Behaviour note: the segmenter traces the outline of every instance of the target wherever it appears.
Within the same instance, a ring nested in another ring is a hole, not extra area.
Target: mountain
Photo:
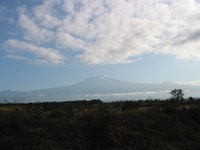
[[[170,95],[168,93],[175,88],[184,90],[185,94],[187,97],[191,96],[196,97],[194,96],[199,96],[197,91],[200,91],[200,86],[192,86],[176,84],[168,81],[164,81],[164,82],[159,84],[147,83],[135,83],[122,81],[114,79],[106,75],[102,75],[100,76],[88,78],[78,83],[73,85],[53,88],[37,90],[29,91],[4,91],[0,92],[0,102],[3,102],[5,99],[10,102],[23,99],[23,102],[35,102],[40,101],[38,102],[49,101],[58,101],[77,100],[81,100],[85,99],[87,100],[96,99],[100,99],[104,101],[112,101],[128,99],[135,100],[141,99],[156,98],[164,99],[169,98]]]

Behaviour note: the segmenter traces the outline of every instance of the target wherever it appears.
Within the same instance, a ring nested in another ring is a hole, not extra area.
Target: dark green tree
[[[189,101],[192,102],[194,101],[193,97],[189,97]]]
[[[182,89],[173,89],[175,90],[170,90],[172,91],[168,94],[171,94],[170,100],[171,99],[178,101],[181,101],[181,103],[184,99],[184,94]]]

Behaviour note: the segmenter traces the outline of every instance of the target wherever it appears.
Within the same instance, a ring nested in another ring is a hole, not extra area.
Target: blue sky
[[[31,90],[63,86],[78,83],[86,78],[105,74],[116,79],[133,82],[152,83],[160,83],[165,80],[181,84],[200,85],[200,71],[199,67],[200,61],[200,3],[196,0],[101,0],[17,0],[12,0],[12,4],[9,0],[0,0],[0,56],[0,91],[7,90]]]

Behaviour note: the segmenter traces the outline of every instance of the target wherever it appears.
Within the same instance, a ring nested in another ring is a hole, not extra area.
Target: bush
[[[122,111],[130,110],[135,109],[137,109],[140,105],[141,107],[141,103],[140,102],[132,101],[125,101],[122,107]]]

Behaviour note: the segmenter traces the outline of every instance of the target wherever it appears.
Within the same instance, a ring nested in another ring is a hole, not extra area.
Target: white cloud
[[[83,44],[85,44],[83,40],[76,38],[72,36],[68,33],[59,33],[57,34],[57,38],[56,45],[60,48],[71,48],[76,50],[77,49],[82,49],[86,46]]]
[[[90,7],[83,4],[78,13],[71,10],[74,19],[70,16],[66,17],[68,25],[61,27],[69,30],[64,30],[72,33],[78,36],[82,36],[87,39],[91,39],[83,33],[88,30],[85,28],[93,26],[91,32],[95,33],[93,36],[94,41],[89,43],[85,40],[87,46],[83,50],[83,54],[76,56],[83,62],[91,64],[108,63],[123,63],[132,62],[132,60],[126,60],[131,56],[138,56],[145,53],[155,52],[176,55],[180,58],[191,58],[198,57],[198,47],[200,46],[196,41],[196,47],[190,43],[190,39],[186,39],[186,43],[189,42],[185,47],[183,53],[183,46],[181,47],[180,38],[177,38],[177,34],[179,34],[190,27],[192,30],[194,27],[193,22],[196,22],[196,15],[199,14],[198,8],[193,1],[157,1],[159,0],[151,1],[135,1],[127,2],[119,0],[117,1],[106,1],[97,7],[101,10],[100,16],[94,16],[94,11],[95,7]],[[183,37],[181,38],[192,37],[188,34],[193,33],[193,31],[185,31],[186,35],[179,35]],[[188,48],[193,50],[188,53]],[[89,2],[91,6],[94,2]],[[89,31],[87,35],[92,35]],[[188,19],[192,21],[188,23]],[[89,20],[93,20],[90,23]],[[194,29],[195,32],[198,29]],[[198,35],[194,37],[198,38]],[[177,46],[176,43],[180,43]]]
[[[38,96],[48,96],[45,94],[38,94]]]
[[[35,64],[39,64],[37,65],[44,64],[48,64],[50,62],[47,60],[42,60],[36,59],[35,62]]]
[[[103,94],[87,94],[84,96],[99,96],[97,97],[106,96],[118,96],[133,95],[142,95],[146,94],[146,95],[150,94],[163,93],[168,93],[171,91],[161,91],[157,92],[153,91],[149,91],[145,92],[139,92],[125,93],[117,93]]]
[[[44,27],[47,28],[53,28],[62,24],[61,20],[58,19],[56,15],[60,16],[58,15],[59,11],[58,13],[59,10],[54,9],[54,5],[55,6],[60,4],[60,1],[58,0],[53,1],[49,0],[51,1],[45,1],[43,5],[40,5],[33,8],[33,12],[35,16],[35,18],[34,18],[38,23],[39,25]]]
[[[25,14],[26,10],[27,11],[25,6],[21,7],[20,7],[17,9],[20,15],[19,16],[18,24],[22,27],[23,30],[24,28],[24,36],[23,38],[27,40],[34,41],[40,43],[52,41],[50,40],[54,39],[54,35],[55,36],[53,31],[49,30],[46,29],[39,26],[34,18],[28,18],[30,17]]]
[[[187,85],[191,85],[200,86],[200,81],[189,81],[187,82],[175,82],[176,84]]]
[[[26,42],[18,41],[19,40],[10,39],[5,42],[6,47],[8,52],[12,53],[27,52],[32,53],[37,56],[43,59],[43,60],[36,59],[35,63],[36,62],[38,64],[44,63],[47,64],[51,64],[58,65],[64,62],[65,59],[64,56],[59,53],[59,51],[54,50],[50,48],[38,47]]]
[[[7,55],[4,57],[11,58],[17,60],[28,60],[28,58],[23,56],[13,55]]]
[[[42,4],[29,9],[24,6],[18,7],[19,18],[18,23],[21,27],[23,31],[23,38],[32,42],[41,45],[48,41],[57,48],[61,50],[66,50],[70,51],[79,50],[80,53],[75,55],[74,58],[79,60],[80,62],[88,64],[105,64],[128,63],[136,61],[138,57],[145,53],[168,54],[173,55],[181,59],[200,59],[200,42],[198,42],[200,38],[200,9],[200,5],[197,1],[191,0],[123,0],[72,0],[45,0]],[[38,62],[45,62],[45,60],[38,59]]]

